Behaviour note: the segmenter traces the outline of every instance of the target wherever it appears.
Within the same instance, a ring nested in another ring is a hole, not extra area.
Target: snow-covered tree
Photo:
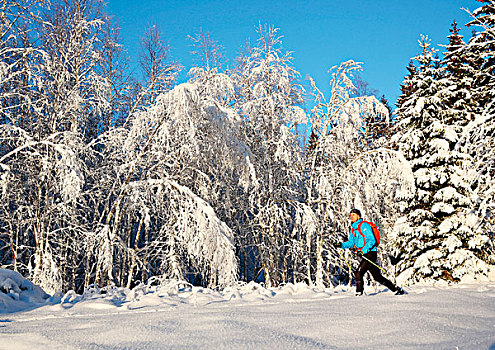
[[[330,243],[346,239],[348,230],[347,223],[349,210],[354,207],[362,208],[366,218],[380,224],[385,241],[392,217],[397,210],[394,205],[395,195],[402,185],[407,186],[411,183],[407,166],[399,154],[386,148],[370,148],[371,144],[366,142],[366,121],[372,118],[388,118],[388,109],[373,96],[354,96],[353,74],[361,69],[361,65],[353,61],[348,61],[332,69],[331,92],[328,100],[313,82],[316,105],[311,115],[313,143],[309,145],[306,164],[308,173],[307,188],[307,202],[317,219],[317,225],[313,237],[306,235],[308,255],[307,272],[310,279],[312,259],[315,261],[315,282],[319,285],[332,281],[331,275],[339,274],[339,270],[344,268],[345,264],[332,247]],[[373,116],[380,113],[381,117]]]
[[[223,64],[225,60],[223,51],[223,47],[215,40],[211,36],[209,32],[201,29],[196,35],[192,36],[188,36],[188,38],[191,42],[191,46],[193,50],[191,52],[196,61],[202,63],[197,65],[197,67],[201,67],[205,72],[217,71],[221,69]]]
[[[144,74],[144,83],[139,94],[137,103],[142,104],[153,104],[157,96],[171,89],[172,88],[179,73],[182,68],[180,64],[170,59],[170,49],[162,37],[162,33],[156,24],[147,28],[144,35],[141,39],[141,50],[139,63]]]
[[[471,92],[477,103],[474,116],[463,132],[459,147],[472,156],[473,162],[472,166],[475,171],[475,177],[471,179],[471,186],[477,194],[477,201],[475,208],[479,220],[477,224],[478,230],[490,238],[485,245],[481,242],[477,246],[477,256],[493,264],[495,260],[495,248],[493,242],[495,227],[495,194],[494,190],[495,186],[495,109],[494,101],[495,97],[494,45],[495,33],[495,1],[484,1],[485,4],[471,13],[472,20],[467,26],[473,29],[473,35],[470,39],[468,44],[464,46],[462,52],[472,72],[466,79],[472,81]]]
[[[99,61],[99,67],[102,75],[109,81],[110,91],[108,95],[109,101],[109,108],[105,111],[97,128],[100,134],[106,132],[112,127],[122,125],[125,121],[128,115],[131,114],[133,106],[133,100],[136,96],[133,93],[133,85],[127,53],[121,43],[120,28],[118,28],[116,21],[111,16],[104,16],[101,31],[101,55]]]
[[[91,139],[98,135],[98,128],[104,115],[108,112],[111,89],[109,77],[103,76],[99,68],[102,55],[101,37],[101,29],[104,23],[101,12],[102,2],[98,0],[91,1],[79,0],[65,0],[51,4],[50,11],[45,11],[45,19],[40,31],[40,44],[47,56],[43,66],[44,81],[39,93],[44,96],[41,116],[44,120],[44,125],[37,123],[39,127],[43,129],[42,134],[64,131],[71,131],[75,133],[80,133],[87,139]]]
[[[426,38],[421,41],[423,52],[410,63],[399,101],[399,131],[391,143],[389,139],[395,131],[386,102],[370,95],[369,84],[354,75],[362,66],[351,60],[331,69],[330,95],[326,97],[312,81],[315,106],[309,117],[312,130],[309,143],[304,150],[296,127],[309,121],[302,107],[305,92],[276,28],[259,25],[256,45],[248,45],[233,69],[225,69],[222,48],[205,30],[190,38],[196,60],[187,82],[177,85],[176,79],[182,66],[170,59],[170,51],[156,25],[148,28],[141,42],[141,78],[132,77],[115,22],[105,14],[102,0],[5,1],[0,11],[0,264],[23,273],[48,291],[73,289],[79,292],[91,284],[132,286],[156,276],[213,287],[229,285],[237,280],[264,280],[268,286],[304,281],[321,287],[347,278],[346,265],[330,244],[347,238],[349,208],[357,207],[381,228],[383,246],[391,245],[399,260],[398,269],[404,282],[445,279],[457,282],[466,275],[479,276],[486,273],[486,263],[494,263],[495,189],[493,48],[494,1],[487,1],[472,14],[473,37],[466,44],[454,22],[443,59],[438,59]],[[402,216],[396,223],[400,205]]]
[[[88,198],[92,198],[90,178],[95,165],[92,161],[89,143],[111,123],[108,119],[110,104],[110,82],[116,82],[102,75],[102,50],[112,50],[116,47],[106,40],[106,46],[101,45],[101,28],[105,19],[101,13],[101,3],[97,1],[74,1],[55,2],[39,9],[41,14],[32,21],[29,34],[9,35],[24,45],[16,48],[17,52],[26,52],[22,60],[24,73],[17,75],[21,78],[15,89],[10,88],[10,93],[23,98],[23,103],[5,100],[6,111],[18,106],[23,109],[5,117],[5,123],[1,124],[2,142],[1,164],[6,178],[2,215],[2,224],[8,228],[14,265],[20,259],[18,267],[25,273],[29,273],[34,281],[50,291],[73,288],[80,285],[84,240],[92,226],[93,212],[88,204]],[[22,16],[34,7],[26,6],[17,9]],[[45,2],[36,2],[36,6],[44,6]],[[24,247],[17,256],[17,247]]]
[[[407,283],[426,281],[432,282],[442,279],[450,281],[458,281],[467,273],[475,276],[487,274],[487,266],[475,253],[484,237],[475,232],[473,225],[473,217],[469,210],[472,206],[473,194],[469,181],[471,174],[470,157],[457,147],[463,125],[467,124],[469,116],[464,110],[460,111],[455,102],[465,92],[460,85],[450,78],[455,60],[451,54],[447,54],[446,74],[439,67],[435,52],[426,36],[422,37],[420,43],[423,52],[414,59],[418,64],[414,74],[410,80],[412,94],[402,98],[398,111],[400,132],[398,138],[399,148],[411,165],[415,181],[415,190],[405,194],[402,198],[401,209],[403,216],[398,219],[395,226],[395,253],[401,259],[398,265],[400,282]],[[449,49],[453,51],[454,45],[458,45],[454,30]]]
[[[46,113],[47,99],[43,91],[47,84],[47,69],[49,56],[45,48],[36,47],[36,36],[39,23],[43,23],[40,12],[45,11],[45,2],[37,1],[32,3],[10,2],[3,5],[2,24],[6,30],[1,37],[9,42],[5,47],[1,83],[4,94],[2,95],[3,117],[1,127],[1,159],[3,195],[1,217],[2,226],[9,237],[10,254],[1,254],[5,257],[12,257],[11,264],[48,290],[53,291],[62,288],[66,265],[62,265],[71,240],[66,237],[75,237],[78,217],[74,210],[77,204],[82,186],[82,166],[78,158],[78,150],[81,145],[78,136],[68,131],[50,129],[49,118]],[[16,52],[13,56],[8,52]]]
[[[34,282],[53,292],[64,288],[64,278],[72,274],[71,268],[72,258],[66,255],[78,251],[77,241],[84,233],[84,229],[79,225],[80,213],[76,208],[81,202],[84,183],[84,166],[76,150],[81,149],[80,141],[72,137],[71,133],[57,133],[38,141],[22,129],[4,123],[0,129],[4,149],[8,150],[0,159],[5,179],[2,206],[2,220],[11,236],[10,247],[14,256],[14,262],[20,260],[19,269],[25,272],[26,268]]]
[[[46,2],[42,0],[34,1],[20,1],[6,1],[0,9],[0,96],[1,100],[0,109],[0,122],[5,123],[10,123],[22,128],[31,126],[36,119],[36,104],[39,98],[31,87],[41,85],[39,61],[43,59],[43,52],[38,49],[33,42],[33,34],[36,30],[36,23],[41,20],[40,13]]]
[[[222,200],[231,203],[229,191],[234,181],[245,182],[250,173],[245,171],[243,150],[230,135],[239,119],[233,110],[222,107],[215,103],[214,97],[202,95],[202,85],[194,83],[184,83],[163,94],[158,96],[155,104],[132,117],[129,122],[130,128],[118,128],[101,137],[105,158],[113,159],[118,166],[109,166],[99,175],[106,184],[108,201],[100,212],[100,229],[96,228],[92,242],[98,283],[110,280],[116,281],[123,278],[131,284],[133,277],[145,279],[153,274],[171,278],[182,278],[210,285],[229,284],[236,279],[238,267],[233,244],[232,230],[220,219],[212,206],[208,202],[218,205]],[[131,267],[129,271],[118,269],[119,264]]]
[[[288,273],[292,241],[291,230],[293,223],[292,211],[295,203],[300,199],[302,153],[295,135],[291,130],[298,124],[305,123],[306,116],[300,107],[303,90],[298,82],[299,74],[291,64],[292,56],[283,50],[281,38],[274,27],[259,25],[258,30],[259,37],[257,43],[246,56],[239,60],[239,66],[234,77],[237,89],[236,107],[243,118],[244,138],[251,153],[249,158],[255,178],[255,182],[249,193],[249,201],[250,207],[247,216],[252,218],[252,230],[249,234],[251,242],[246,244],[253,246],[267,284],[272,285],[288,281],[290,277]],[[245,252],[244,258],[249,259],[249,252]]]

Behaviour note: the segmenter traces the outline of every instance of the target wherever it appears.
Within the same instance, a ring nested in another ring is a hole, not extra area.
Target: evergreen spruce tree
[[[456,142],[451,145],[458,159],[451,169],[452,179],[450,186],[453,198],[444,198],[444,202],[451,202],[456,209],[454,213],[445,219],[442,225],[444,233],[448,239],[450,253],[445,262],[446,267],[455,281],[466,275],[476,276],[486,274],[486,267],[482,261],[488,261],[487,256],[489,239],[485,230],[480,228],[479,213],[477,214],[475,209],[480,197],[475,185],[477,176],[476,165],[478,157],[475,152],[469,152],[469,147],[466,147],[466,127],[475,123],[479,108],[478,99],[480,95],[473,91],[480,66],[478,56],[468,51],[455,21],[454,21],[448,37],[449,43],[440,66],[442,87],[438,94],[438,99],[442,101],[443,107],[440,111],[440,118],[448,124],[456,138]]]
[[[415,85],[415,80],[414,76],[416,75],[416,67],[413,60],[411,59],[407,67],[408,75],[406,75],[403,82],[400,87],[401,91],[401,95],[399,97],[397,101],[396,106],[400,108],[411,96],[417,88]]]
[[[493,105],[495,90],[495,82],[493,78],[495,66],[495,59],[494,55],[495,49],[495,1],[492,0],[488,1],[484,1],[484,5],[474,11],[471,15],[473,20],[466,25],[473,29],[473,36],[469,41],[466,51],[470,58],[471,64],[474,64],[477,70],[475,77],[475,84],[473,88],[478,100],[480,114],[485,108],[490,108],[492,113],[495,108]]]
[[[474,67],[472,75],[474,77],[471,91],[477,102],[474,118],[465,129],[462,146],[474,159],[473,166],[476,176],[472,181],[471,187],[475,190],[478,196],[476,205],[473,209],[478,213],[479,220],[478,225],[480,231],[484,232],[483,245],[478,244],[479,248],[477,252],[478,256],[489,263],[495,263],[494,237],[495,233],[495,39],[495,1],[483,1],[484,5],[475,10],[471,15],[473,19],[467,26],[473,29],[473,35],[464,49],[470,67]]]
[[[394,251],[400,258],[398,268],[400,273],[399,280],[407,284],[422,281],[433,282],[442,279],[450,281],[458,281],[466,274],[487,274],[487,266],[469,250],[473,233],[466,221],[466,209],[470,204],[470,190],[464,168],[466,156],[456,149],[459,133],[455,110],[448,107],[445,96],[452,97],[448,92],[456,89],[443,69],[427,38],[423,37],[420,44],[424,52],[415,58],[417,65],[415,70],[410,65],[410,72],[415,72],[404,83],[408,90],[399,100],[398,113],[400,132],[398,139],[400,149],[411,165],[415,180],[416,190],[403,195],[401,205],[402,216],[396,221]]]
[[[459,34],[459,29],[454,19],[450,31],[451,35],[448,36],[449,42],[441,64],[441,72],[444,88],[440,93],[440,97],[449,111],[450,123],[454,123],[464,127],[467,123],[474,119],[474,115],[477,105],[476,95],[472,93],[472,89],[475,84],[474,79],[479,66],[477,63],[466,49],[466,45],[463,40],[463,36]]]

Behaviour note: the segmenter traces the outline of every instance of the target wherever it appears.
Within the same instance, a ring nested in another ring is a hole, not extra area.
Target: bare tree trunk
[[[86,248],[86,249],[85,272],[84,289],[85,289],[89,286],[90,282],[92,268],[91,267],[92,253],[92,249],[94,242],[94,238],[93,233]]]
[[[323,258],[322,254],[323,250],[323,238],[321,233],[320,232],[317,236],[316,257],[316,281],[315,281],[317,286],[319,287],[323,287],[323,273],[324,275],[323,266]]]
[[[309,285],[312,285],[311,266],[311,249],[312,237],[311,233],[308,232],[306,235],[306,277]]]
[[[126,286],[128,288],[130,288],[132,282],[133,274],[134,269],[136,265],[136,259],[138,248],[138,244],[140,237],[142,227],[144,220],[144,216],[143,216],[140,221],[137,231],[137,234],[135,239],[134,246],[133,248],[134,252],[131,256],[131,266],[128,272],[128,278]]]
[[[141,279],[143,283],[146,283],[148,276],[148,257],[149,241],[148,243],[149,238],[149,234],[146,230],[144,236],[145,244],[144,249],[143,266]]]
[[[42,220],[40,210],[41,190],[38,186],[37,197],[36,217],[36,222],[33,228],[33,233],[35,241],[35,255],[33,273],[33,282],[40,285],[42,271],[44,247],[45,243],[45,239],[43,233]]]
[[[71,273],[71,284],[70,288],[71,290],[75,290],[76,288],[75,284],[76,268],[77,267],[73,266],[71,268],[72,275]]]
[[[289,274],[288,269],[289,263],[288,265],[289,255],[285,252],[284,251],[283,260],[283,266],[282,279],[282,283],[284,283],[284,284],[288,282],[288,276]]]
[[[62,260],[61,264],[62,276],[64,277],[68,275],[69,263],[68,265],[69,253],[69,240],[66,240],[64,252],[63,262]],[[62,284],[64,284],[65,280],[65,278],[63,282]]]

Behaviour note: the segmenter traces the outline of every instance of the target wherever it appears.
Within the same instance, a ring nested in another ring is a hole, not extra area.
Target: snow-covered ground
[[[253,283],[225,290],[221,292],[169,282],[158,286],[142,286],[131,291],[122,288],[109,290],[103,293],[96,288],[89,290],[82,296],[71,293],[40,300],[42,296],[36,288],[26,288],[12,297],[5,288],[0,293],[15,301],[9,304],[1,298],[0,312],[0,349],[182,349],[186,348],[233,349],[471,349],[495,349],[495,280],[490,282],[467,284],[447,287],[417,286],[407,289],[408,295],[396,296],[386,289],[369,286],[365,297],[354,297],[354,289],[343,286],[330,289],[319,289],[300,284],[268,289]],[[20,304],[23,297],[23,307],[32,308],[21,312],[13,307]],[[25,295],[39,295],[28,303]]]

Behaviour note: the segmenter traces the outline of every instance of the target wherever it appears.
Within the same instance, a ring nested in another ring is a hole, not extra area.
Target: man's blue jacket
[[[351,224],[349,237],[347,241],[342,243],[341,247],[345,249],[350,248],[356,250],[361,250],[365,254],[371,251],[376,251],[376,240],[374,236],[373,231],[371,227],[368,223],[362,221],[364,219],[360,219],[355,222]],[[360,224],[361,234],[358,229]]]

